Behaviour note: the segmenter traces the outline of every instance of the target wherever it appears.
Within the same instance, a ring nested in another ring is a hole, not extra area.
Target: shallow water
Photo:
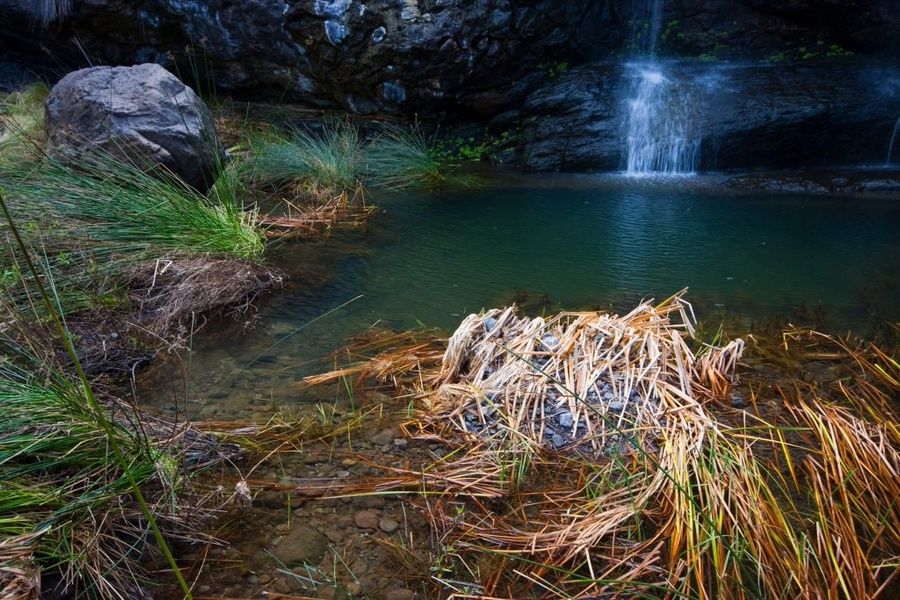
[[[664,298],[686,286],[700,320],[736,320],[741,326],[771,318],[800,318],[819,308],[830,328],[865,332],[873,311],[896,321],[900,304],[900,210],[895,199],[713,192],[689,180],[647,181],[614,177],[518,177],[473,189],[433,194],[421,193],[378,195],[376,201],[384,209],[364,231],[338,235],[324,241],[285,244],[273,252],[272,261],[293,276],[284,290],[263,302],[257,327],[242,335],[240,324],[215,323],[206,327],[192,342],[188,415],[220,418],[250,416],[309,401],[294,383],[304,375],[328,367],[328,356],[348,338],[374,325],[404,329],[423,325],[451,330],[466,314],[519,299],[545,309],[599,307],[629,308],[642,297]],[[310,325],[310,321],[360,295],[358,300]],[[155,402],[165,404],[175,392],[157,392]]]

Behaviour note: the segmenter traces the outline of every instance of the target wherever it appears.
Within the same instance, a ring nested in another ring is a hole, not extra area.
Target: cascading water
[[[890,141],[885,165],[886,167],[891,165],[892,158],[895,141],[900,130],[900,118],[898,118],[893,129],[892,135]]]
[[[626,65],[626,75],[631,85],[625,107],[625,158],[626,174],[633,176],[690,174],[695,171],[698,163],[700,140],[695,134],[695,109],[692,103],[690,91],[684,84],[666,73],[665,67],[655,56],[661,27],[662,11],[662,0],[635,0],[633,5],[632,38],[638,50],[637,60]]]

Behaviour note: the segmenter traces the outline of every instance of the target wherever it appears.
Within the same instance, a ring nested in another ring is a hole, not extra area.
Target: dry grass
[[[37,540],[40,535],[30,534],[28,535],[10,536],[0,540],[0,598],[7,600],[35,600],[40,597],[41,589],[39,571],[34,563],[33,557]]]
[[[132,299],[139,308],[138,324],[166,337],[178,328],[190,322],[192,313],[202,318],[224,312],[235,315],[249,311],[258,297],[282,284],[282,276],[279,272],[248,261],[199,257],[141,263],[124,274]]]
[[[787,332],[781,352],[793,365],[824,359],[844,366],[844,376],[825,383],[757,379],[748,371],[744,382],[754,403],[769,399],[783,407],[771,415],[731,409],[727,400],[745,346],[740,339],[719,347],[694,340],[690,307],[679,294],[660,304],[643,303],[626,316],[568,312],[546,319],[520,318],[512,308],[467,317],[448,341],[396,338],[399,348],[382,339],[365,347],[370,359],[308,381],[321,384],[338,377],[376,378],[397,387],[403,398],[416,397],[417,416],[405,426],[410,436],[446,443],[454,450],[425,468],[385,467],[385,476],[344,493],[403,492],[417,496],[453,564],[453,587],[443,575],[432,580],[445,593],[463,588],[476,591],[455,597],[514,598],[682,597],[687,598],[887,598],[896,590],[900,548],[898,503],[900,456],[895,402],[900,385],[900,368],[890,354],[870,346],[857,346],[819,334]],[[546,436],[549,429],[560,433],[560,413],[567,415],[563,445]]]
[[[352,194],[345,191],[329,199],[324,197],[312,204],[283,200],[284,212],[278,215],[272,214],[261,217],[260,224],[265,228],[267,237],[280,239],[289,238],[317,238],[329,234],[335,227],[348,228],[357,228],[366,224],[368,220],[378,209],[372,205],[366,204],[365,193],[360,187]]]

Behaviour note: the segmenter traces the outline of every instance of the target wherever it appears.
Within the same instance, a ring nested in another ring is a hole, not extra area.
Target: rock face
[[[667,64],[666,76],[679,81],[694,108],[694,134],[700,141],[700,169],[708,169],[875,164],[884,162],[893,125],[900,114],[900,68],[865,67],[850,63],[807,65],[781,65],[753,64],[713,66],[695,63]],[[558,81],[531,94],[524,103],[517,148],[518,163],[532,170],[616,170],[624,167],[626,105],[630,92],[628,69],[620,65],[604,64],[580,67],[564,75]]]
[[[516,106],[537,82],[580,63],[630,54],[634,28],[643,26],[631,0],[141,0],[85,0],[72,3],[70,15],[43,29],[35,24],[31,0],[0,0],[0,49],[28,50],[36,61],[49,53],[57,63],[82,64],[84,54],[108,64],[158,63],[218,89],[363,113],[386,111],[431,115],[454,110],[478,118],[497,114]],[[785,60],[816,59],[848,52],[894,57],[900,55],[900,1],[886,0],[663,0],[659,50],[664,55]]]
[[[69,18],[42,31],[30,26],[26,0],[0,0],[0,21],[14,24],[0,32],[0,46],[25,47],[40,42],[56,54],[78,61],[81,54],[70,41],[77,37],[87,55],[114,64],[158,62],[184,75],[196,73],[220,89],[359,112],[436,112],[450,108],[492,112],[520,98],[530,83],[553,65],[615,47],[624,36],[623,18],[614,0],[252,0],[96,0],[74,3]],[[185,48],[189,48],[194,58],[185,60]]]
[[[203,101],[177,78],[159,65],[144,64],[131,67],[94,67],[70,73],[54,86],[46,102],[48,134],[48,154],[64,160],[76,161],[86,151],[98,148],[116,155],[124,155],[139,163],[163,165],[191,185],[202,190],[210,186],[216,166],[224,163],[224,153],[218,141],[211,116]]]

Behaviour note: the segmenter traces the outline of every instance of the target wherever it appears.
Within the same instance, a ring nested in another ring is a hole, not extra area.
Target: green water
[[[287,243],[273,251],[271,261],[292,275],[286,288],[263,302],[256,327],[243,333],[240,324],[212,323],[196,337],[190,361],[190,415],[244,416],[307,401],[294,383],[302,376],[328,366],[327,357],[350,337],[374,326],[409,328],[425,325],[451,330],[467,313],[521,299],[534,310],[595,307],[629,308],[642,297],[663,298],[685,287],[700,320],[727,320],[742,327],[772,319],[807,320],[824,317],[827,328],[865,333],[873,316],[900,319],[900,207],[896,199],[723,193],[698,188],[689,180],[655,184],[621,178],[557,177],[520,177],[480,189],[431,194],[381,195],[375,199],[384,210],[363,232],[337,235],[326,241]],[[287,335],[336,306],[361,295],[358,300],[284,340]]]

